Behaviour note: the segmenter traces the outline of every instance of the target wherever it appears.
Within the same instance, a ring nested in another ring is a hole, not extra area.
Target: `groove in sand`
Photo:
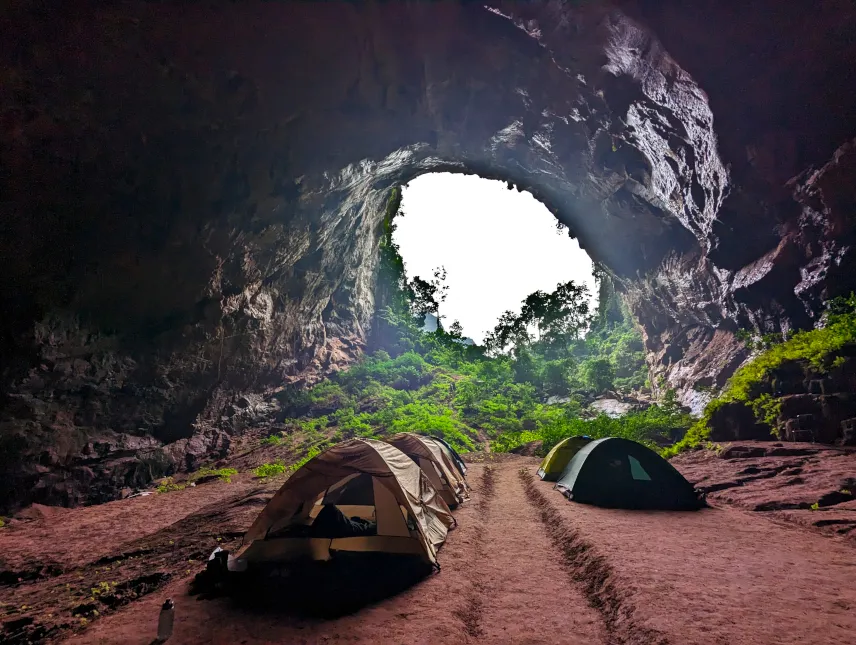
[[[585,540],[578,531],[554,510],[553,503],[539,490],[535,479],[529,469],[524,468],[519,471],[529,502],[534,506],[549,537],[554,545],[562,553],[564,566],[574,583],[579,586],[591,606],[601,614],[609,635],[609,642],[624,645],[668,645],[669,641],[662,633],[638,624],[634,618],[635,608],[627,592],[620,589],[618,578],[606,558],[599,554],[593,544]]]
[[[466,633],[473,638],[477,638],[483,634],[480,624],[483,608],[483,598],[486,591],[481,574],[475,573],[463,608],[453,611],[454,615],[463,623]],[[485,558],[484,545],[484,527],[487,523],[490,505],[495,495],[495,474],[493,466],[486,466],[482,472],[480,487],[481,496],[476,506],[478,513],[478,526],[474,541],[476,553],[476,564]],[[475,571],[480,570],[477,565]]]

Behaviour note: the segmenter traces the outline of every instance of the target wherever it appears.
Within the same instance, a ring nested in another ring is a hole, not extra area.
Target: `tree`
[[[494,329],[486,335],[484,343],[486,349],[492,353],[500,353],[510,346],[517,346],[528,345],[530,338],[524,322],[522,318],[511,311],[506,311],[500,317]]]
[[[610,361],[604,358],[592,358],[583,362],[581,366],[582,378],[586,386],[600,393],[612,388],[615,376],[613,367]]]
[[[549,395],[563,395],[568,393],[571,388],[571,373],[575,366],[575,361],[571,358],[564,358],[566,359],[547,361],[545,362],[542,370],[542,380],[544,392]]]
[[[538,377],[537,363],[530,352],[523,346],[519,346],[514,348],[514,361],[513,365],[514,377],[514,381],[518,383],[529,383],[537,385]]]
[[[444,302],[447,296],[448,287],[445,283],[447,275],[444,267],[439,267],[434,270],[432,279],[426,281],[417,275],[409,282],[409,287],[412,292],[411,305],[414,315],[421,318],[430,313],[437,315],[440,303]]]
[[[559,284],[553,292],[547,293],[539,290],[531,294],[523,301],[520,314],[507,311],[501,316],[493,331],[488,334],[485,344],[492,352],[502,352],[508,347],[523,344],[539,343],[545,348],[566,347],[569,341],[579,339],[591,320],[588,288],[584,285],[577,285],[572,281]],[[535,330],[534,338],[529,330]]]
[[[456,319],[450,326],[448,333],[449,336],[455,339],[463,339],[463,329],[461,323]]]

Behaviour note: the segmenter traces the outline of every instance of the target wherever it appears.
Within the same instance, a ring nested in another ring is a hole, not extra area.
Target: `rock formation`
[[[505,180],[541,199],[619,283],[642,326],[651,369],[696,408],[703,402],[694,385],[720,385],[747,355],[733,333],[742,326],[768,331],[813,325],[825,298],[852,289],[855,146],[848,142],[856,93],[851,64],[856,13],[844,0],[815,8],[785,8],[768,0],[733,10],[714,2],[672,2],[390,3],[209,2],[50,3],[19,1],[0,10],[0,105],[0,205],[2,412],[0,419],[0,498],[7,507],[31,501],[72,504],[108,500],[119,490],[225,452],[234,434],[272,412],[266,394],[288,384],[310,383],[358,357],[371,326],[380,224],[389,188],[427,171],[465,172]]]

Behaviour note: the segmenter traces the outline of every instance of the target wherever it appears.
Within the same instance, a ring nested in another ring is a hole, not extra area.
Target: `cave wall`
[[[686,402],[700,405],[693,384],[721,384],[746,355],[732,333],[743,325],[770,330],[811,324],[829,290],[850,288],[853,150],[845,146],[829,161],[845,128],[839,125],[819,144],[809,126],[789,132],[801,153],[785,164],[779,150],[792,144],[746,133],[739,106],[758,107],[757,96],[737,97],[709,34],[693,49],[693,31],[705,27],[691,8],[662,12],[645,3],[415,3],[251,2],[10,3],[1,14],[0,252],[5,267],[0,277],[3,410],[0,420],[0,499],[71,504],[109,500],[120,490],[222,454],[247,424],[266,423],[277,411],[268,394],[288,384],[311,383],[359,356],[371,325],[380,222],[389,188],[428,171],[470,172],[514,182],[543,201],[621,285],[642,325],[653,374],[677,388]],[[685,55],[696,78],[710,80],[713,95],[673,59],[655,35],[659,26]],[[792,58],[776,50],[758,66],[770,86]],[[788,106],[807,87],[794,82],[773,99]],[[740,21],[740,15],[710,7],[726,26]],[[734,78],[750,78],[736,48]],[[747,46],[744,33],[734,29],[723,35]],[[843,58],[826,57],[827,77]],[[683,39],[670,31],[683,24]]]

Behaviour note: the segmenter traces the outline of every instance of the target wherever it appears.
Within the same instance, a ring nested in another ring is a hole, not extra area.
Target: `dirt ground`
[[[39,571],[34,579],[0,583],[0,600],[30,607],[4,616],[3,622],[36,616],[31,626],[43,624],[45,633],[29,632],[36,640],[84,644],[151,644],[160,605],[167,596],[176,600],[175,632],[170,642],[180,645],[289,643],[462,644],[729,644],[852,644],[856,626],[856,553],[852,541],[769,520],[760,514],[733,508],[710,508],[693,514],[607,510],[568,502],[548,484],[535,478],[536,459],[504,456],[500,461],[472,464],[468,476],[473,498],[455,512],[458,523],[440,553],[441,571],[398,594],[331,621],[279,612],[246,611],[227,598],[204,600],[188,594],[191,581],[212,544],[236,544],[235,537],[249,524],[275,486],[239,479],[231,484],[215,482],[189,492],[114,503],[112,521],[94,522],[88,509],[61,512],[62,522],[50,529],[36,522],[0,536],[0,553],[15,545],[14,561],[24,567],[52,540],[58,545],[57,571]],[[80,580],[77,587],[98,586],[95,576],[118,580],[135,579],[163,574],[120,591],[121,583],[94,597],[69,597],[65,585]],[[148,528],[125,509],[141,502],[152,517]],[[100,608],[98,615],[62,609],[88,603]],[[73,557],[91,561],[88,565],[70,569]],[[79,535],[77,514],[88,538]],[[128,530],[110,524],[120,518]],[[14,642],[0,630],[0,642]],[[104,563],[120,553],[127,557]]]

